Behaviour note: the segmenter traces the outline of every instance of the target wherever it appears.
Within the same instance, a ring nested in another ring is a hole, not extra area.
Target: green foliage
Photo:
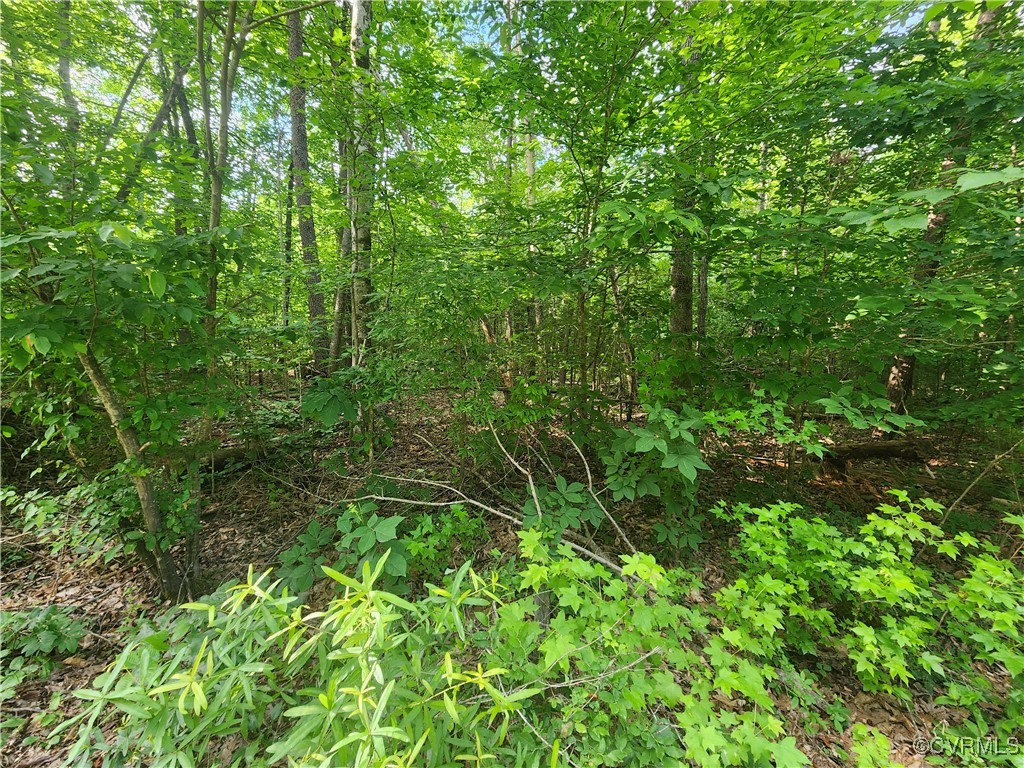
[[[664,496],[667,505],[680,505],[692,499],[696,488],[698,470],[711,470],[703,460],[694,432],[702,426],[702,420],[698,414],[692,412],[682,415],[658,403],[643,406],[647,417],[645,427],[615,430],[615,441],[602,453],[609,488],[615,501],[626,499],[631,501],[646,496]]]
[[[86,623],[72,617],[69,611],[54,606],[17,611],[0,611],[0,631],[5,639],[2,656],[8,664],[11,657],[19,656],[29,659],[49,656],[53,654],[70,655],[78,649],[78,644],[87,631]]]
[[[19,687],[28,680],[48,677],[62,657],[73,654],[78,650],[79,642],[89,631],[86,622],[76,617],[68,609],[52,606],[14,611],[0,611],[0,637],[4,638],[0,650],[0,665],[4,671],[0,678],[0,709],[8,709],[2,704],[15,698]],[[23,719],[6,712],[0,718],[0,746],[5,745],[10,732],[23,723]],[[54,724],[53,714],[46,714],[47,724]]]
[[[912,501],[904,491],[892,491],[902,506],[883,504],[851,537],[818,517],[802,517],[796,504],[781,504],[755,509],[740,504],[730,513],[720,506],[715,513],[740,524],[741,576],[717,595],[727,625],[722,634],[734,645],[764,658],[783,659],[788,651],[820,655],[840,636],[850,663],[867,690],[882,690],[909,700],[911,681],[924,680],[956,690],[961,674],[976,682],[982,692],[973,700],[1004,708],[1006,725],[1021,711],[1021,693],[1017,684],[999,696],[974,668],[978,662],[1011,670],[1024,669],[1024,640],[1020,610],[1024,602],[1023,575],[1016,565],[965,532],[951,537],[926,518],[942,511],[933,500]],[[960,560],[964,576],[950,577],[938,565]]]
[[[136,500],[127,478],[115,469],[114,473],[103,473],[94,480],[78,479],[77,483],[55,493],[47,493],[35,488],[20,495],[10,487],[0,491],[0,498],[10,519],[19,521],[22,532],[29,533],[50,544],[52,554],[70,551],[86,566],[100,560],[107,564],[123,553],[131,553],[143,537]],[[191,532],[196,516],[189,510],[191,493],[183,488],[174,499],[162,493],[162,499],[170,509],[167,536],[173,541]],[[62,480],[75,479],[69,473]]]
[[[958,519],[950,528],[933,502],[900,497],[849,529],[790,505],[720,507],[713,515],[737,531],[738,572],[713,595],[691,604],[692,577],[667,569],[716,532],[697,502],[709,429],[724,443],[756,435],[788,456],[790,487],[799,449],[822,458],[828,432],[899,431],[946,423],[1016,434],[1024,420],[1020,133],[1024,87],[1020,9],[1013,3],[374,3],[363,38],[379,79],[355,64],[338,2],[303,8],[305,55],[289,57],[288,26],[274,3],[204,3],[195,15],[172,3],[5,3],[0,126],[3,413],[17,416],[20,462],[1,498],[15,527],[86,559],[162,554],[164,593],[176,595],[178,543],[201,544],[194,470],[222,439],[319,453],[339,473],[389,447],[408,400],[424,398],[424,421],[448,430],[458,482],[468,469],[496,494],[525,499],[524,566],[508,565],[509,579],[486,581],[462,570],[414,606],[396,597],[415,579],[437,581],[486,533],[462,507],[410,524],[366,504],[321,511],[284,556],[280,577],[291,591],[310,591],[325,568],[369,574],[320,616],[256,579],[201,621],[178,617],[133,644],[103,684],[81,733],[87,745],[100,718],[127,718],[108,763],[238,762],[405,763],[800,765],[767,693],[780,686],[814,686],[806,658],[854,672],[867,689],[909,698],[928,686],[971,714],[963,738],[1009,731],[1021,718],[1021,568]],[[624,515],[660,547],[623,559],[621,579],[557,545],[587,540],[611,562],[606,521]],[[310,170],[298,174],[281,117],[303,89]],[[24,489],[73,461],[88,481],[47,491]],[[509,455],[528,464],[531,493],[500,487]],[[884,764],[884,740],[858,729],[856,761]],[[585,483],[565,435],[602,469]],[[301,654],[287,640],[321,635]],[[990,670],[1005,670],[1013,684],[990,684]],[[823,716],[848,724],[840,704]],[[339,330],[332,360],[324,336]],[[205,78],[194,76],[199,41]],[[997,472],[1020,472],[1005,455]]]
[[[861,723],[856,723],[852,729],[853,754],[856,768],[899,768],[899,764],[889,760],[890,748],[889,739],[883,734],[872,728]]]
[[[446,510],[422,515],[416,519],[416,526],[403,537],[407,550],[411,575],[426,581],[440,581],[449,567],[460,566],[475,549],[487,540],[487,528],[485,520],[481,516],[472,514],[461,504],[456,504]]]
[[[344,570],[379,557],[385,551],[391,552],[384,567],[384,573],[392,588],[396,586],[394,580],[406,575],[408,564],[407,543],[398,539],[398,526],[405,520],[403,516],[381,517],[374,513],[378,506],[372,502],[360,502],[335,512],[335,525],[325,527],[319,519],[311,520],[305,532],[298,535],[296,543],[281,554],[283,566],[280,571],[283,580],[293,591],[304,592],[310,588],[316,579],[322,577],[322,567],[329,563],[336,570]]]
[[[308,525],[306,530],[297,537],[296,543],[281,554],[282,566],[279,570],[282,580],[295,592],[304,592],[311,587],[315,579],[321,575],[321,566],[327,563],[328,559],[324,551],[335,539],[335,531],[330,528],[322,526],[319,520],[314,519]]]
[[[406,576],[408,559],[406,543],[398,540],[398,526],[406,519],[402,516],[379,517],[376,513],[377,505],[370,501],[348,506],[337,518],[337,527],[340,537],[337,542],[337,549],[342,555],[342,562],[359,563],[366,563],[368,559],[376,560],[385,549],[389,554],[383,566],[383,573],[393,578]]]
[[[386,555],[372,568],[367,562],[358,581],[331,569],[324,569],[341,587],[324,612],[310,613],[266,574],[256,575],[205,602],[184,605],[185,613],[170,614],[124,650],[110,670],[95,681],[95,688],[75,694],[87,702],[85,710],[59,730],[76,729],[79,737],[69,756],[72,764],[120,764],[142,759],[150,766],[198,765],[205,755],[221,751],[224,764],[268,765],[287,757],[295,765],[444,765],[492,750],[505,736],[513,714],[530,694],[506,696],[499,688],[502,668],[464,667],[453,659],[467,648],[465,639],[443,617],[450,596],[433,596],[414,605],[375,586],[386,564]],[[465,569],[453,581],[461,605],[484,605],[490,586]],[[109,743],[97,726],[124,718]]]
[[[203,754],[220,754],[224,764],[266,765],[287,755],[295,764],[398,765],[445,765],[488,758],[504,765],[534,765],[539,752],[577,765],[660,765],[669,757],[703,766],[807,764],[777,719],[767,688],[775,673],[729,650],[704,614],[678,601],[695,583],[683,572],[666,573],[647,555],[626,562],[625,579],[563,551],[554,557],[527,531],[522,546],[528,561],[515,585],[481,578],[465,565],[415,604],[376,588],[387,561],[363,564],[360,581],[325,567],[338,586],[338,594],[322,612],[310,613],[265,573],[167,616],[130,643],[92,688],[75,693],[87,703],[84,711],[58,729],[79,734],[71,755],[73,764],[113,764],[142,759],[152,766],[197,764]],[[552,595],[551,622],[537,620],[537,594]],[[101,726],[110,720],[122,720],[109,740]]]
[[[704,517],[693,512],[692,505],[698,482],[698,470],[709,471],[710,467],[703,460],[696,432],[704,426],[703,417],[688,407],[681,414],[658,403],[643,406],[647,417],[645,426],[615,430],[615,437],[600,453],[605,469],[607,487],[614,501],[634,501],[647,497],[658,497],[665,511],[664,520],[655,524],[656,540],[678,550],[685,548],[694,549],[703,541],[701,527]],[[591,513],[598,523],[601,517]]]
[[[352,368],[347,368],[329,377],[318,378],[310,389],[304,395],[301,406],[301,412],[304,417],[315,419],[323,427],[327,429],[333,428],[339,421],[356,422],[359,415],[359,404],[353,394],[350,381]]]
[[[555,478],[555,488],[544,486],[537,487],[536,492],[540,510],[532,497],[527,499],[523,506],[523,525],[528,528],[539,527],[558,536],[567,530],[579,531],[582,527],[595,531],[604,520],[604,513],[601,509],[598,502],[587,490],[583,483],[568,481],[558,474]]]
[[[946,688],[945,700],[976,713],[949,732],[949,739],[983,722],[1004,742],[1019,724],[1022,584],[1021,571],[965,534],[950,538],[926,518],[941,508],[895,491],[900,506],[884,504],[851,536],[789,504],[715,512],[739,525],[740,572],[733,581],[696,603],[703,586],[687,571],[666,569],[646,553],[623,557],[621,575],[576,556],[566,543],[553,548],[542,530],[521,531],[521,565],[484,579],[464,565],[414,604],[378,587],[391,555],[362,561],[359,581],[325,566],[338,591],[326,609],[312,614],[266,573],[166,617],[135,639],[93,689],[77,693],[90,704],[58,731],[78,728],[74,759],[115,764],[132,758],[167,766],[222,748],[227,763],[263,765],[287,754],[298,764],[315,763],[448,765],[447,761],[490,756],[501,765],[532,765],[538,750],[579,765],[664,765],[666,759],[699,766],[802,765],[808,762],[785,732],[772,695],[786,687],[795,701],[821,703],[811,671],[793,669],[793,658],[825,657],[840,636],[851,666],[866,686],[906,697],[915,679]],[[367,509],[344,525],[348,543],[371,552],[398,530]],[[855,726],[852,752],[858,766],[887,766],[888,742],[879,733]],[[983,667],[1008,669],[1015,682],[999,692],[984,684]],[[962,578],[931,567],[937,559],[961,559],[968,572]],[[825,707],[837,728],[845,728],[850,716],[838,700]],[[111,717],[125,717],[112,742],[98,728]],[[468,525],[463,512],[452,510],[451,531]],[[427,546],[410,549],[414,566]],[[981,707],[1003,714],[985,719]]]

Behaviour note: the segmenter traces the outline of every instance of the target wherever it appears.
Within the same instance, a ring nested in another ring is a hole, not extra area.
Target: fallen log
[[[248,445],[232,446],[219,449],[210,454],[200,457],[199,464],[205,470],[219,471],[230,467],[240,469],[267,458],[273,450],[273,446],[266,444]]]
[[[912,437],[899,440],[880,440],[849,444],[829,446],[827,454],[820,459],[821,463],[820,476],[841,478],[846,476],[852,463],[861,460],[881,458],[922,461],[929,452],[924,442]]]

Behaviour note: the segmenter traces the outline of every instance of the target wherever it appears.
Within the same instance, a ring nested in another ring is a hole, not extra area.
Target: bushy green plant
[[[328,559],[324,551],[335,539],[335,531],[328,527],[324,527],[319,520],[314,519],[308,525],[305,531],[298,535],[294,544],[281,554],[282,567],[278,571],[284,582],[295,591],[302,592],[309,589],[317,577],[322,574],[321,566],[327,563]]]
[[[53,671],[60,657],[76,652],[80,641],[88,631],[87,623],[73,617],[69,610],[54,605],[17,611],[0,611],[0,666],[4,670],[0,677],[0,706],[15,697],[18,687],[28,679],[46,677]],[[6,743],[7,730],[15,728],[24,720],[16,717],[0,717],[0,746]]]
[[[488,752],[504,739],[513,714],[528,695],[508,696],[499,691],[498,680],[505,670],[458,664],[452,659],[467,647],[443,610],[453,598],[435,595],[415,605],[376,587],[387,561],[386,555],[373,567],[365,563],[359,581],[327,568],[326,573],[340,585],[338,594],[322,613],[311,613],[267,574],[250,574],[247,580],[202,603],[192,603],[164,618],[127,646],[110,669],[96,680],[95,688],[75,694],[88,702],[84,711],[57,730],[76,729],[78,740],[68,756],[73,765],[120,765],[141,761],[153,767],[199,764],[216,754],[223,765],[270,765],[287,757],[292,765],[447,765]],[[470,573],[467,565],[457,576],[458,604],[468,607],[485,603],[489,585]],[[98,726],[124,718],[109,742]]]
[[[1024,575],[1017,566],[965,532],[951,537],[927,518],[941,513],[941,506],[929,499],[914,502],[904,491],[891,491],[900,504],[882,504],[852,536],[817,518],[802,517],[798,505],[782,503],[755,509],[739,504],[730,513],[719,507],[717,515],[739,522],[740,576],[716,595],[724,623],[723,634],[731,644],[763,657],[784,661],[789,651],[818,655],[840,637],[853,668],[867,690],[881,690],[909,700],[912,680],[927,680],[948,687],[947,701],[960,707],[1000,707],[1005,715],[993,725],[1005,735],[1022,713],[1021,674],[1024,670]],[[977,668],[978,663],[1007,670],[1015,683],[998,694]],[[962,560],[963,577],[953,576],[932,564]],[[1011,516],[1007,521],[1019,527],[1024,521]],[[973,683],[966,687],[957,680],[965,677]],[[979,711],[979,721],[992,721]]]
[[[21,494],[8,487],[0,491],[0,502],[5,506],[5,516],[25,533],[30,533],[50,546],[52,555],[69,550],[87,563],[99,561],[109,562],[122,553],[134,551],[135,544],[128,536],[136,531],[138,524],[138,504],[127,478],[114,473],[103,473],[92,481],[82,480],[64,490],[54,492],[32,489]],[[185,522],[182,515],[168,515],[178,524]]]
[[[416,521],[416,527],[403,538],[407,548],[411,572],[424,580],[439,581],[447,569],[461,566],[462,562],[455,562],[455,553],[470,554],[486,539],[487,529],[485,520],[478,515],[472,514],[461,504],[457,504],[441,512],[421,515]]]
[[[376,560],[385,549],[390,552],[384,567],[384,573],[388,576],[395,578],[406,575],[408,558],[405,543],[398,540],[398,527],[405,518],[401,516],[382,517],[376,514],[377,506],[373,501],[366,501],[356,504],[351,504],[338,516],[336,525],[340,536],[337,543],[337,548],[341,558],[338,563],[357,564],[363,563],[368,559]]]
[[[56,731],[74,730],[78,738],[69,756],[72,764],[179,766],[214,760],[223,765],[267,765],[287,757],[292,765],[447,766],[458,764],[632,766],[663,766],[666,760],[701,766],[800,766],[808,762],[785,732],[766,688],[775,675],[772,668],[729,649],[704,612],[684,604],[695,579],[682,571],[665,572],[648,554],[625,557],[621,575],[574,556],[566,546],[552,553],[539,530],[522,535],[523,564],[512,584],[478,576],[466,564],[414,604],[378,587],[387,559],[363,565],[359,581],[327,567],[323,570],[338,584],[336,596],[322,612],[310,612],[267,574],[255,575],[207,600],[168,614],[135,638],[91,689],[77,692],[86,709]],[[550,616],[537,613],[540,595],[551,595]]]
[[[523,526],[528,527],[540,527],[559,536],[568,529],[577,530],[586,527],[592,530],[599,528],[604,519],[604,514],[595,498],[587,492],[585,484],[578,482],[569,482],[559,474],[555,479],[555,488],[541,485],[536,486],[536,503],[532,496],[526,500],[523,506]],[[541,505],[538,511],[537,502]]]
[[[295,544],[283,552],[281,575],[287,585],[299,592],[308,590],[316,579],[323,575],[320,567],[330,563],[336,571],[358,565],[368,558],[377,559],[387,548],[391,553],[384,571],[387,578],[392,579],[391,586],[396,586],[393,580],[406,574],[407,558],[405,541],[398,541],[398,527],[405,518],[401,516],[383,517],[376,514],[377,505],[369,501],[351,504],[335,512],[335,525],[324,526],[319,519],[312,520],[305,531],[298,536]]]
[[[77,650],[79,641],[87,632],[86,624],[81,620],[73,618],[68,610],[54,606],[47,606],[19,611],[0,611],[0,631],[4,639],[3,656],[19,654],[25,657],[47,656],[54,653],[61,654],[70,654]]]
[[[643,405],[647,418],[645,426],[615,430],[614,440],[600,452],[605,467],[606,483],[614,501],[632,501],[645,497],[659,497],[666,513],[664,520],[656,524],[655,530],[659,543],[669,543],[674,548],[696,548],[703,539],[701,531],[702,516],[693,513],[692,506],[698,483],[698,471],[711,469],[702,458],[697,433],[704,425],[701,415],[686,406],[678,412],[659,403]]]

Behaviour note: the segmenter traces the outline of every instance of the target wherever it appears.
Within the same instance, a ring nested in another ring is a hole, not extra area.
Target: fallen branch
[[[985,476],[990,471],[1004,459],[1009,456],[1024,442],[1024,438],[1019,440],[1005,452],[996,456],[974,480],[967,487],[953,503],[949,506],[940,522],[940,526],[944,525],[952,512],[968,494]]]
[[[901,440],[874,441],[842,445],[830,446],[828,454],[821,458],[821,472],[823,476],[845,477],[853,461],[877,458],[895,458],[919,461],[924,458],[922,449],[924,445],[921,441],[909,438]]]
[[[446,484],[435,481],[379,475],[381,478],[400,482],[415,483],[441,488],[459,497],[455,500],[447,501],[427,501],[374,494],[369,494],[340,500],[346,503],[370,500],[430,507],[449,507],[459,504],[467,504],[473,506],[523,528],[523,520],[511,510],[493,507],[473,499],[457,489]],[[565,542],[576,552],[607,567],[622,578],[637,579],[625,576],[621,567],[605,557],[567,538]]]

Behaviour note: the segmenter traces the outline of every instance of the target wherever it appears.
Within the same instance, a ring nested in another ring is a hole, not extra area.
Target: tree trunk
[[[288,178],[287,185],[283,240],[283,251],[285,266],[283,281],[282,310],[282,324],[287,327],[290,322],[291,300],[291,273],[293,242],[293,202],[294,182],[293,161],[290,157],[287,172]]]
[[[329,341],[326,325],[326,317],[311,199],[309,179],[309,159],[306,123],[306,90],[303,82],[305,73],[292,71],[293,82],[290,94],[292,160],[299,233],[302,249],[303,262],[307,270],[307,298],[309,322],[313,340],[314,366],[321,371],[325,367],[329,352]],[[297,12],[287,15],[287,25],[289,30],[288,57],[293,64],[302,58],[303,48],[302,13]]]
[[[672,335],[673,345],[677,350],[689,352],[692,345],[693,321],[693,256],[687,238],[680,236],[674,242],[671,258],[670,273],[670,299],[671,303],[670,320],[670,331]]]
[[[368,118],[369,109],[366,103],[365,84],[371,77],[369,47],[364,37],[371,19],[371,0],[352,0],[350,44],[351,63],[353,68],[354,124],[354,173],[351,181],[352,197],[352,234],[353,272],[352,307],[352,331],[353,365],[358,366],[363,363],[369,339],[369,302],[372,291],[371,272],[371,238],[370,217],[372,208],[374,163],[371,122]]]
[[[200,0],[197,12],[197,52],[204,127],[204,141],[206,149],[210,189],[209,231],[214,232],[221,226],[225,177],[228,169],[229,131],[234,85],[240,60],[256,5],[250,3],[240,30],[236,35],[237,0],[229,0],[223,34],[218,85],[219,97],[218,127],[216,149],[213,142],[212,115],[209,82],[206,72],[206,44],[205,21],[209,13],[206,0]],[[216,335],[219,271],[218,239],[215,233],[211,238],[207,269],[207,284],[205,330],[211,347]],[[200,434],[205,439],[209,439],[212,431],[212,419],[209,414],[204,417]],[[207,372],[208,379],[213,380],[217,370],[217,359],[214,353],[210,359]]]
[[[340,273],[335,289],[333,320],[329,354],[331,371],[342,364],[342,350],[351,345],[352,311],[352,229],[351,225],[352,199],[351,179],[352,171],[352,156],[350,142],[351,125],[339,127],[336,134],[336,143],[339,168],[338,173],[338,194],[345,204],[347,219],[340,222],[335,231]],[[331,56],[332,75],[339,86],[336,92],[340,103],[344,98],[343,77],[341,49],[339,45],[337,57]],[[336,17],[332,29],[332,40],[340,40],[347,20],[342,10]]]
[[[169,552],[164,549],[165,522],[163,513],[157,502],[153,478],[136,433],[117,395],[91,350],[78,354],[78,358],[90,380],[109,418],[127,460],[132,466],[130,470],[139,501],[147,536],[153,542],[139,542],[140,556],[157,578],[164,596],[175,601],[180,598],[183,585],[177,566]]]
[[[614,266],[610,269],[610,282],[615,309],[618,329],[622,345],[622,352],[626,390],[627,407],[626,411],[627,421],[631,421],[634,402],[638,399],[638,379],[636,367],[636,353],[635,346],[632,340],[625,308],[625,304],[619,285],[619,276]]]

